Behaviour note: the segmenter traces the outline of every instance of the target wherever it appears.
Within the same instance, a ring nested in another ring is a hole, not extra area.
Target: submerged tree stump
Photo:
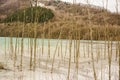
[[[4,67],[2,63],[0,61],[0,69],[4,69]]]

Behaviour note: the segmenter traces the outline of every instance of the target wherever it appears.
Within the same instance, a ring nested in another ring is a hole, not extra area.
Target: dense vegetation
[[[72,39],[73,39],[90,40],[91,38],[91,33],[90,28],[87,27],[91,27],[92,29],[92,39],[95,40],[120,40],[120,27],[116,25],[112,26],[114,25],[107,25],[107,24],[103,26],[98,25],[94,25],[90,24],[86,26],[86,24],[82,25],[82,24],[76,22],[76,23],[64,21],[62,23],[62,21],[58,23],[58,21],[54,22],[50,22],[45,24],[36,24],[38,25],[31,23],[27,23],[29,24],[24,25],[24,37],[34,37],[35,35],[34,33],[36,32],[36,37],[39,38],[52,38],[57,39],[59,38],[64,39],[68,39],[70,34]],[[22,37],[23,31],[23,26],[22,24],[24,23],[10,23],[8,24],[2,24],[0,25],[1,27],[0,32],[0,36],[8,36],[6,37],[10,36],[17,37]]]
[[[16,21],[29,23],[32,22],[44,22],[49,20],[53,18],[54,16],[53,12],[49,9],[40,7],[29,7],[31,8],[21,9],[23,10],[18,10],[9,16],[5,19],[5,22],[16,22]]]

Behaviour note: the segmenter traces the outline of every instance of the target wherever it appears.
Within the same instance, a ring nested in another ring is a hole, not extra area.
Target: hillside
[[[85,40],[87,39],[91,39],[91,27],[92,29],[92,39],[97,40],[120,40],[120,35],[119,37],[120,31],[120,15],[115,13],[112,13],[102,8],[96,6],[79,4],[71,4],[63,2],[57,1],[52,1],[48,2],[44,1],[43,2],[46,6],[50,6],[55,8],[54,12],[53,10],[55,16],[53,19],[47,22],[38,24],[30,23],[28,23],[24,25],[24,29],[25,33],[24,32],[24,37],[33,37],[36,35],[33,33],[37,32],[36,33],[38,38],[58,38],[67,39],[71,37],[71,38],[76,39],[81,39]],[[25,23],[17,23],[13,22],[15,23],[11,23],[3,24],[5,23],[0,24],[0,36],[8,36],[21,37],[23,33],[23,24]],[[36,32],[35,30],[35,25],[36,27]]]
[[[56,10],[62,11],[64,15],[66,13],[74,15],[74,18],[78,19],[77,20],[81,19],[87,22],[90,20],[92,22],[94,23],[92,24],[105,24],[107,23],[113,25],[115,24],[120,25],[120,15],[115,13],[111,13],[111,12],[106,10],[106,9],[96,6],[92,5],[78,4],[74,4],[74,5],[69,3],[58,1],[59,2],[53,1],[49,2],[44,2],[46,5],[51,6],[51,5],[56,7]]]
[[[3,19],[8,15],[21,8],[28,7],[29,5],[29,0],[0,0],[0,20]]]
[[[120,15],[113,13],[110,12],[100,7],[91,5],[77,4],[74,5],[69,3],[58,1],[43,1],[42,4],[43,2],[46,6],[50,6],[55,7],[55,12],[64,14],[65,15],[67,14],[65,13],[72,15],[70,14],[74,15],[74,18],[79,19],[77,20],[81,19],[87,22],[90,20],[92,22],[94,23],[92,24],[105,24],[107,23],[113,25],[115,24],[120,25]],[[17,10],[20,9],[24,9],[22,8],[29,7],[30,5],[30,1],[28,0],[0,0],[0,18],[5,18],[8,14],[12,13]],[[62,15],[60,14],[56,16]]]

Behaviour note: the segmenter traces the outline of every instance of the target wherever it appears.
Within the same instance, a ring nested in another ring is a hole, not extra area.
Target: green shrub
[[[16,22],[17,21],[29,23],[32,22],[44,22],[49,20],[53,18],[54,16],[53,12],[49,9],[40,7],[30,7],[25,9],[19,10],[15,12],[9,16],[3,21],[8,22]]]

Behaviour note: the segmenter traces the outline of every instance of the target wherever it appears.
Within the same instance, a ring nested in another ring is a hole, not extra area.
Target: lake
[[[0,79],[3,80],[66,80],[68,76],[69,64],[70,63],[71,64],[70,69],[70,75],[69,73],[70,80],[93,80],[94,78],[93,74],[92,61],[94,61],[97,77],[97,79],[108,80],[109,80],[109,74],[108,76],[109,70],[108,57],[108,53],[112,53],[112,59],[111,57],[112,62],[111,67],[111,80],[118,80],[119,76],[118,74],[119,68],[117,58],[118,60],[118,56],[116,59],[117,46],[118,46],[117,41],[111,41],[113,42],[105,41],[92,41],[92,42],[89,40],[75,40],[55,39],[43,39],[37,38],[36,40],[33,38],[24,38],[6,37],[0,37],[0,62],[2,62],[8,70],[0,70]],[[30,70],[30,58],[32,53],[32,68],[33,70]],[[34,72],[34,58],[36,58],[36,63],[35,70]],[[77,59],[78,61],[78,72],[77,74],[76,61]],[[21,64],[21,58],[22,60],[22,71],[20,71],[21,67],[20,62]],[[92,56],[91,55],[93,52],[93,56],[94,60],[92,60]],[[77,53],[79,57],[78,59],[76,58]],[[16,60],[15,57],[15,53],[16,55]],[[23,44],[21,43],[23,40]],[[34,55],[36,52],[36,56]],[[71,53],[71,58],[70,56]],[[36,46],[35,44],[36,42]]]

